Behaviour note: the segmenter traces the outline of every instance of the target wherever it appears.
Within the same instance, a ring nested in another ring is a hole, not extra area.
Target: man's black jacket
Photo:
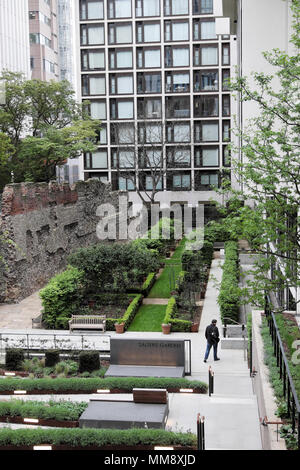
[[[214,344],[219,342],[219,332],[218,328],[214,324],[210,324],[206,329],[205,334],[206,339],[209,344]]]

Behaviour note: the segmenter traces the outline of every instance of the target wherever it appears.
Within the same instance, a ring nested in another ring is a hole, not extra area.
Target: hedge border
[[[35,379],[25,379],[7,378],[0,380],[0,393],[12,393],[16,390],[23,390],[28,392],[33,391],[43,391],[61,393],[67,392],[72,393],[84,392],[87,393],[95,393],[98,389],[123,390],[131,393],[133,388],[164,388],[173,392],[182,388],[190,388],[196,393],[207,393],[207,384],[201,381],[195,380],[190,380],[183,378],[151,378],[129,377],[109,377],[107,378],[61,378],[51,379],[47,378]]]
[[[176,332],[190,332],[191,330],[192,323],[191,321],[173,318],[173,317],[176,313],[177,309],[176,301],[175,297],[170,297],[166,308],[166,312],[163,323],[167,324],[171,324],[171,331]]]

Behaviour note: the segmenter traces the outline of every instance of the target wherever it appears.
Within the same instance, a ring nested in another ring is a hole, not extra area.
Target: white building
[[[221,0],[220,19],[217,20],[217,31],[225,34],[237,34],[237,63],[241,76],[247,77],[250,85],[254,88],[255,83],[253,77],[250,76],[252,72],[263,72],[267,74],[272,74],[274,70],[273,66],[267,62],[263,55],[263,52],[269,52],[274,49],[278,49],[292,55],[294,54],[293,46],[290,42],[292,30],[292,15],[290,7],[291,0]],[[236,104],[236,111],[237,121],[240,129],[245,130],[249,120],[255,117],[259,111],[256,103],[249,101]],[[292,286],[277,293],[277,299],[282,305],[286,305],[288,309],[293,308],[294,301],[299,302],[300,296],[300,290]],[[273,79],[272,85],[276,90],[276,81]],[[298,313],[300,313],[300,303],[297,304]],[[231,19],[225,24],[224,17]],[[237,158],[244,158],[240,153]],[[244,190],[242,183],[240,188]],[[278,264],[276,268],[281,268]],[[234,142],[238,145],[238,141]]]
[[[30,77],[30,57],[29,34],[28,0],[0,0],[0,71],[6,70],[14,72],[22,72],[28,80]]]
[[[81,99],[90,101],[90,114],[102,122],[98,152],[84,156],[83,178],[97,177],[112,184],[114,189],[128,189],[131,201],[139,202],[136,187],[150,189],[153,182],[149,173],[136,162],[130,165],[130,154],[151,147],[146,135],[161,126],[163,136],[157,140],[157,153],[161,154],[165,171],[159,184],[161,189],[156,196],[156,201],[167,206],[175,202],[195,206],[203,202],[209,207],[211,198],[218,198],[212,186],[219,185],[224,172],[230,175],[230,158],[227,149],[231,124],[231,97],[226,86],[226,78],[231,76],[236,60],[236,42],[231,35],[217,36],[215,30],[215,18],[219,13],[220,5],[216,0],[77,0],[78,80],[81,84]],[[128,175],[131,170],[135,178],[134,184]],[[139,131],[142,126],[145,132],[143,137]]]

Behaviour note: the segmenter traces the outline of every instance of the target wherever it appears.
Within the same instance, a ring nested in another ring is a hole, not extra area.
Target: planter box
[[[126,451],[130,451],[135,450],[139,451],[144,450],[149,451],[153,451],[155,446],[160,444],[159,443],[154,445],[126,446],[110,445],[106,445],[99,447],[94,446],[78,447],[67,445],[52,445],[52,450],[55,451],[63,450],[76,451],[93,451],[106,450],[111,452],[123,450]],[[5,446],[0,446],[0,451],[4,450],[10,451],[14,450],[25,451],[32,451],[34,446],[23,446],[7,445]],[[175,451],[196,451],[198,447],[174,445],[170,444],[167,446],[173,447]],[[35,444],[39,446],[39,443]],[[51,445],[50,443],[46,445]]]
[[[29,391],[28,390],[26,395],[51,395],[55,394],[57,395],[84,394],[88,395],[89,394],[97,394],[97,389],[89,391],[83,390],[45,390],[33,389]],[[132,390],[122,389],[114,388],[116,389],[111,389],[111,394],[132,393]],[[25,395],[14,395],[14,392],[10,390],[0,391],[0,395],[13,395],[17,398],[21,398]],[[167,387],[167,391],[170,393],[180,393],[180,388]],[[194,388],[193,393],[201,394],[206,393],[200,388]]]

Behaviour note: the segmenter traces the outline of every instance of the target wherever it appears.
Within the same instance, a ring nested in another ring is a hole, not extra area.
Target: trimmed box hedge
[[[0,401],[0,417],[13,417],[32,418],[49,420],[68,421],[77,421],[88,405],[88,402],[80,402],[82,403],[74,402],[35,402],[19,400]]]
[[[20,447],[46,444],[51,445],[63,445],[75,448],[95,447],[100,448],[103,446],[133,446],[176,445],[191,448],[196,448],[197,444],[197,436],[191,433],[183,433],[166,431],[161,429],[131,429],[127,430],[107,429],[29,429],[13,429],[5,428],[0,430],[0,448],[6,446],[15,446]]]
[[[173,390],[183,388],[191,388],[197,393],[207,393],[207,384],[201,381],[195,380],[192,381],[184,378],[149,378],[127,377],[117,377],[97,378],[57,378],[53,379],[49,378],[31,379],[7,378],[0,380],[0,393],[12,393],[16,390],[24,390],[28,392],[37,391],[47,391],[55,393],[63,393],[67,392],[74,393],[82,392],[87,393],[94,393],[98,389],[123,390],[131,393],[133,388],[165,388],[169,390]]]
[[[239,259],[237,242],[233,241],[227,241],[224,246],[225,252],[225,260],[223,266],[223,272],[220,290],[218,298],[218,302],[220,309],[222,322],[230,323],[230,322],[234,323],[239,321],[240,291],[238,284],[239,282]]]
[[[167,305],[166,310],[166,314],[163,323],[167,324],[171,324],[171,331],[174,332],[190,332],[191,330],[192,323],[191,321],[174,318],[177,312],[177,308],[176,301],[175,297],[171,297]]]
[[[114,325],[117,322],[123,321],[125,325],[125,331],[131,323],[137,312],[143,300],[143,295],[141,294],[137,294],[139,295],[134,296],[133,300],[132,300],[122,318],[107,318],[106,321],[106,330],[110,331],[115,329]]]
[[[22,363],[24,360],[24,351],[21,349],[8,348],[7,350],[6,348],[5,361],[5,365],[7,370],[13,371],[17,371],[21,369]]]

